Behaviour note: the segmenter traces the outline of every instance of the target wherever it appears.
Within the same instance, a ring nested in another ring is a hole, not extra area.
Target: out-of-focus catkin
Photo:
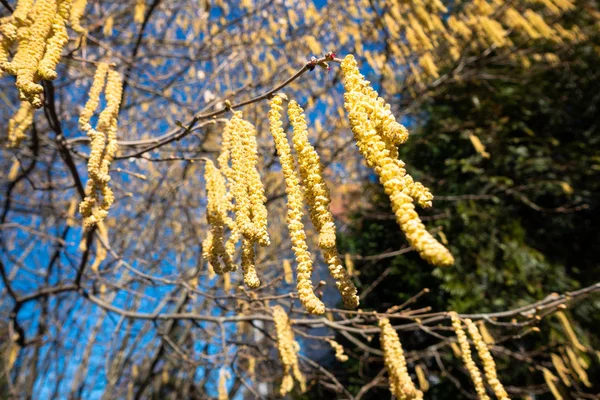
[[[563,311],[559,311],[555,314],[558,319],[563,329],[569,340],[575,348],[579,351],[583,352],[587,352],[586,347],[581,344],[569,320]]]
[[[242,254],[241,256],[242,260],[241,262],[243,271],[244,283],[250,288],[256,288],[260,286],[260,281],[258,278],[255,265],[255,260],[254,243],[248,239],[244,238],[242,242]]]
[[[542,368],[544,378],[546,383],[552,394],[556,400],[563,400],[563,398],[555,384],[558,380],[558,378],[551,373],[551,371],[546,368]]]
[[[397,150],[383,139],[376,126],[379,117],[372,117],[373,104],[363,94],[363,88],[368,85],[358,70],[357,63],[352,55],[347,55],[341,64],[344,76],[345,96],[345,105],[353,132],[360,152],[366,160],[367,165],[375,170],[378,175],[386,193],[390,198],[392,206],[397,221],[404,232],[410,245],[417,250],[423,259],[436,266],[448,266],[454,264],[454,259],[450,252],[427,231],[415,210],[413,199],[407,192],[407,180],[403,162],[397,159]]]
[[[281,306],[275,306],[273,309],[273,316],[276,332],[277,342],[277,346],[281,363],[283,367],[283,378],[280,389],[281,396],[284,396],[294,388],[294,379],[299,383],[302,393],[306,390],[306,383],[304,375],[300,371],[298,360],[298,354],[300,347],[294,338],[294,334],[287,314]]]
[[[22,101],[19,108],[13,117],[8,121],[8,147],[14,148],[19,146],[20,143],[27,137],[26,132],[33,123],[34,115],[34,108],[28,101]]]
[[[472,357],[469,343],[466,335],[462,327],[461,321],[456,313],[452,312],[450,314],[452,322],[452,326],[455,332],[461,351],[463,361],[471,377],[478,395],[479,399],[486,400],[490,400],[486,393],[484,383],[482,377],[481,372],[475,363]]]
[[[344,349],[343,346],[334,340],[328,339],[328,342],[335,351],[335,357],[338,361],[342,362],[346,362],[348,360],[348,356],[344,353]]]
[[[219,372],[218,396],[218,400],[228,400],[229,398],[227,387],[227,380],[230,376],[230,375],[226,368],[222,367]]]
[[[494,360],[489,351],[488,347],[478,329],[476,325],[470,319],[466,319],[465,322],[470,336],[478,352],[479,358],[483,364],[483,367],[488,383],[495,393],[497,398],[501,400],[509,400],[508,394],[499,380],[497,376],[496,366]]]
[[[381,330],[380,339],[381,347],[383,351],[385,364],[388,371],[388,375],[390,391],[397,399],[402,400],[423,399],[423,393],[415,387],[408,372],[403,350],[397,333],[387,318],[379,319],[379,326]]]
[[[303,211],[302,194],[298,177],[296,173],[294,161],[289,143],[284,131],[281,119],[282,103],[282,96],[276,95],[270,102],[271,107],[269,113],[270,131],[273,137],[285,180],[286,192],[288,197],[287,208],[287,224],[297,264],[297,287],[299,299],[308,312],[315,314],[323,314],[325,310],[324,303],[315,295],[311,280],[312,272],[312,259],[306,241],[306,235],[302,221]]]
[[[288,105],[288,115],[293,128],[293,143],[297,154],[300,174],[305,190],[305,198],[309,208],[311,220],[315,228],[319,232],[318,242],[330,272],[342,297],[345,307],[354,308],[358,307],[359,301],[356,288],[350,278],[339,257],[336,245],[336,228],[329,207],[331,201],[329,190],[323,178],[323,168],[316,150],[309,142],[306,121],[303,110],[298,103],[292,100]]]

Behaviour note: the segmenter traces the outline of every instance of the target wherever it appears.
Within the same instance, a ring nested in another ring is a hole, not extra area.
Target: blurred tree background
[[[417,120],[414,139],[400,148],[400,159],[418,167],[415,178],[437,188],[434,210],[424,217],[457,257],[456,267],[451,269],[436,268],[432,274],[423,268],[419,257],[412,253],[380,258],[376,256],[397,250],[402,241],[386,196],[377,184],[364,193],[362,207],[354,213],[342,242],[346,251],[368,257],[374,255],[375,261],[357,261],[356,267],[363,295],[362,306],[374,309],[384,309],[404,302],[424,287],[430,290],[416,304],[461,312],[495,312],[524,305],[551,293],[580,288],[600,279],[600,78],[598,36],[590,43],[565,49],[546,43],[546,51],[560,53],[560,62],[551,66],[518,65],[494,62],[494,58],[483,60],[478,78],[458,80],[438,91],[425,102]],[[507,385],[522,386],[540,384],[543,378],[529,367],[538,359],[548,359],[549,353],[561,347],[559,321],[553,318],[541,326],[541,332],[528,335],[514,343],[514,350],[530,355],[519,361],[501,362]],[[599,347],[600,303],[597,299],[577,306],[572,311],[578,323],[577,330],[593,348]],[[450,399],[464,396],[452,381],[444,380],[440,374],[441,384],[434,386],[431,398]],[[366,358],[346,366],[351,372],[348,379],[359,371],[372,378],[380,370]],[[425,335],[405,335],[409,348],[424,348],[432,344],[432,338]],[[441,373],[432,356],[426,366],[430,372]],[[363,398],[375,398],[386,394],[383,386]],[[592,383],[600,378],[600,371],[597,366],[589,372]],[[586,20],[585,10],[571,18]],[[546,343],[545,352],[535,351],[541,343]],[[351,342],[344,340],[344,344],[359,351]]]

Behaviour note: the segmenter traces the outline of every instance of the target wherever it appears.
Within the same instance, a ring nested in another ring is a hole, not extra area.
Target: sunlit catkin
[[[455,332],[461,351],[463,361],[471,377],[478,395],[479,399],[486,400],[490,400],[486,393],[484,383],[482,377],[481,372],[473,360],[471,354],[470,346],[466,335],[461,325],[461,321],[456,313],[452,312],[450,314],[452,322],[452,326]]]
[[[553,353],[551,356],[552,363],[559,376],[561,380],[565,386],[570,387],[572,384],[569,378],[569,371],[564,363],[562,358],[558,355]]]
[[[242,251],[241,260],[242,268],[243,272],[244,282],[249,288],[256,288],[260,286],[260,281],[258,278],[255,265],[255,261],[254,242],[248,239],[244,238],[242,242]]]
[[[68,37],[66,25],[70,12],[71,4],[71,0],[59,0],[57,6],[57,11],[52,21],[52,28],[49,36],[47,40],[46,47],[44,55],[39,64],[37,73],[38,72],[40,79],[53,80],[57,78],[57,74],[55,70],[60,60],[63,48],[68,42]]]
[[[421,364],[419,364],[415,366],[415,372],[417,376],[417,379],[419,383],[419,387],[421,391],[426,392],[429,390],[429,383],[425,375],[425,373]]]
[[[18,147],[21,142],[27,137],[26,132],[33,123],[34,115],[34,108],[28,101],[22,101],[19,108],[13,117],[8,121],[8,147]]]
[[[295,170],[295,165],[290,146],[284,131],[281,119],[282,103],[282,96],[275,96],[270,102],[271,107],[269,113],[270,131],[273,137],[285,180],[286,192],[288,197],[287,210],[287,223],[293,250],[296,256],[297,268],[297,287],[299,299],[308,312],[315,314],[323,314],[325,310],[324,303],[315,295],[311,280],[312,272],[312,259],[306,241],[306,236],[302,221],[303,211],[302,194],[298,177]]]
[[[42,86],[38,83],[38,79],[36,75],[38,66],[40,61],[43,57],[47,38],[51,30],[53,21],[57,10],[56,0],[38,0],[34,6],[33,11],[36,20],[31,26],[27,40],[21,41],[12,63],[7,69],[12,74],[16,76],[16,85],[19,90],[21,100],[28,100],[34,107],[39,108],[42,106],[40,95],[43,90]]]
[[[267,246],[270,242],[267,230],[267,212],[265,204],[266,200],[262,183],[257,168],[258,157],[257,153],[256,132],[254,126],[242,118],[241,112],[235,112],[230,122],[231,135],[231,145],[230,154],[231,160],[232,190],[235,201],[235,212],[237,229],[247,238],[257,242],[262,246]]]
[[[547,368],[542,368],[544,378],[546,383],[552,394],[556,400],[563,400],[563,398],[555,384],[558,380],[558,378],[551,373]]]
[[[70,18],[70,24],[72,29],[79,34],[83,34],[87,33],[87,30],[81,26],[81,19],[84,14],[87,3],[88,0],[73,0],[71,8]]]
[[[385,192],[390,198],[391,204],[398,223],[405,234],[410,245],[417,250],[423,259],[436,266],[448,266],[454,264],[454,259],[450,252],[427,231],[415,210],[413,199],[407,192],[407,186],[405,182],[406,172],[403,168],[404,164],[395,157],[394,150],[378,133],[368,111],[372,106],[361,93],[361,88],[364,84],[364,79],[358,69],[357,64],[353,56],[349,55],[344,58],[342,65],[345,90],[344,103],[359,150],[365,159],[368,166],[374,169],[384,187]]]
[[[397,333],[387,318],[379,319],[379,326],[381,330],[380,339],[381,347],[383,351],[385,364],[388,372],[388,378],[390,387],[390,391],[396,398],[400,400],[423,399],[423,393],[415,387],[408,372],[403,350]]]
[[[336,285],[342,296],[345,306],[349,308],[358,308],[359,300],[357,291],[339,257],[336,245],[336,228],[329,207],[331,201],[329,190],[323,178],[323,168],[318,155],[313,146],[309,143],[306,120],[302,108],[294,101],[290,101],[288,108],[288,113],[293,129],[293,139],[294,147],[298,156],[299,171],[305,188],[305,198],[308,205],[312,222],[319,234],[318,239],[319,246],[328,265],[331,276],[335,279]]]
[[[579,351],[583,352],[587,351],[586,347],[581,344],[571,325],[569,320],[563,311],[559,311],[555,314],[558,319],[564,331],[572,345]]]
[[[211,228],[211,242],[207,253],[208,261],[216,273],[220,275],[227,272],[233,271],[238,268],[234,264],[230,254],[226,251],[225,240],[225,226],[226,210],[223,200],[226,196],[226,188],[224,179],[220,171],[216,168],[211,160],[206,160],[205,167],[205,180],[207,192],[207,212],[206,210],[207,221]]]
[[[494,360],[489,351],[488,347],[475,324],[470,319],[466,319],[465,321],[468,331],[477,350],[480,359],[483,364],[483,367],[488,383],[495,393],[497,398],[501,400],[508,400],[509,398],[507,393],[497,376],[496,366]]]
[[[348,360],[348,356],[344,353],[344,349],[343,346],[334,340],[329,339],[328,342],[335,351],[335,357],[338,361],[342,362],[346,362]]]
[[[581,363],[574,351],[571,347],[566,347],[566,351],[570,364],[578,379],[582,383],[587,387],[591,387],[592,386],[588,378],[588,376],[583,365]]]
[[[86,196],[79,206],[79,210],[82,215],[84,226],[88,229],[106,218],[108,211],[114,200],[113,190],[108,186],[110,180],[109,169],[113,159],[118,149],[117,136],[117,122],[122,92],[122,80],[120,74],[116,71],[110,70],[105,74],[106,65],[100,64],[90,91],[90,98],[80,116],[80,127],[90,136],[90,155],[88,161],[88,174],[89,178],[86,187]],[[108,75],[105,91],[106,107],[100,114],[96,130],[89,125],[89,119],[96,109],[99,102],[99,93],[103,85],[104,75]]]
[[[300,384],[302,393],[305,391],[305,378],[300,370],[298,360],[298,354],[300,347],[294,338],[294,334],[287,314],[281,306],[275,306],[273,309],[273,317],[276,331],[277,345],[280,360],[283,367],[283,378],[280,389],[281,397],[292,391],[294,384],[294,379]]]

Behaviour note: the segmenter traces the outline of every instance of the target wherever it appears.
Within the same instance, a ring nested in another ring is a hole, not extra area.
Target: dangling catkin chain
[[[348,356],[344,353],[344,349],[343,346],[334,340],[328,339],[328,342],[335,351],[335,357],[338,361],[342,362],[346,362],[348,360]]]
[[[423,259],[436,266],[448,266],[454,264],[454,259],[450,252],[427,231],[415,210],[411,194],[412,190],[407,190],[412,179],[406,178],[406,172],[403,168],[404,164],[396,158],[394,152],[378,133],[376,129],[376,121],[370,118],[368,110],[374,108],[361,95],[360,88],[364,79],[358,70],[356,61],[353,56],[347,55],[341,64],[344,76],[345,96],[345,105],[353,132],[360,152],[365,157],[368,166],[373,168],[378,175],[386,193],[390,198],[391,204],[397,221],[405,234],[410,245],[417,250]],[[423,195],[416,196],[421,199]]]
[[[340,259],[336,246],[336,230],[332,214],[328,208],[331,201],[329,190],[323,178],[323,169],[318,154],[308,140],[307,126],[303,109],[294,101],[290,101],[288,108],[288,115],[293,128],[293,139],[294,147],[298,156],[298,162],[300,174],[305,189],[305,198],[309,207],[311,220],[315,228],[319,233],[318,243],[323,252],[324,257],[329,267],[330,274],[334,278],[336,285],[342,296],[345,306],[349,308],[358,308],[359,300],[356,288],[352,282]]]
[[[306,390],[306,386],[305,378],[301,372],[299,366],[297,353],[299,352],[300,347],[294,338],[294,334],[291,327],[288,316],[284,309],[280,305],[273,307],[273,316],[276,332],[277,342],[277,346],[281,363],[282,363],[284,376],[281,385],[280,391],[281,397],[292,391],[294,384],[294,379],[300,384],[302,393]]]
[[[388,371],[388,375],[390,391],[397,399],[402,400],[423,399],[423,393],[415,387],[408,372],[403,349],[396,331],[391,325],[387,318],[379,319],[379,326],[381,330],[380,339],[381,347],[384,353],[384,359],[386,367]]]
[[[8,127],[8,147],[14,148],[19,146],[19,145],[26,137],[26,132],[33,123],[34,113],[34,109],[29,102],[23,101],[14,116],[9,120]]]
[[[486,393],[484,383],[482,377],[481,372],[473,360],[471,354],[470,346],[466,335],[462,328],[461,321],[456,313],[452,312],[450,314],[452,322],[452,326],[455,332],[461,351],[462,359],[473,381],[479,399],[484,400],[490,400]]]
[[[273,137],[285,180],[286,190],[288,198],[287,223],[294,253],[296,257],[297,267],[297,287],[299,299],[308,312],[315,314],[323,314],[325,310],[324,305],[314,292],[311,280],[312,270],[312,259],[306,241],[306,236],[302,222],[303,211],[302,194],[289,143],[284,131],[281,119],[282,103],[282,96],[275,96],[270,102],[271,107],[269,113],[270,131]]]
[[[253,125],[242,119],[242,112],[234,112],[231,122],[232,135],[230,154],[232,167],[232,191],[236,202],[235,206],[236,224],[242,235],[253,242],[257,242],[262,246],[268,246],[270,242],[267,231],[267,211],[265,206],[266,198],[257,168],[258,155],[257,151],[256,132]]]
[[[30,0],[19,0],[12,16],[3,21],[0,31],[2,38],[0,42],[0,70],[16,76],[16,86],[19,90],[20,99],[29,102],[33,107],[38,108],[42,107],[41,95],[43,88],[38,82],[43,79],[48,80],[56,79],[57,75],[55,71],[61,57],[62,50],[68,41],[66,23],[69,19],[72,0],[38,0],[34,3]],[[16,39],[18,46],[12,61],[8,62],[9,48]]]
[[[237,266],[233,262],[232,258],[227,251],[224,243],[225,239],[225,222],[227,211],[225,207],[226,205],[223,201],[226,197],[226,190],[225,181],[220,171],[216,168],[211,160],[206,160],[205,167],[205,180],[208,200],[207,205],[207,221],[211,228],[211,241],[208,245],[207,255],[208,261],[215,272],[220,275],[224,273],[236,270]],[[221,266],[221,259],[224,265]]]
[[[89,99],[81,113],[79,123],[81,129],[86,132],[90,138],[90,156],[88,162],[88,171],[89,179],[86,186],[86,196],[79,206],[79,210],[84,219],[84,226],[88,228],[105,219],[108,214],[108,210],[114,201],[114,194],[108,184],[110,180],[109,171],[110,165],[118,149],[117,136],[117,121],[122,91],[122,82],[120,74],[116,71],[108,70],[108,65],[101,63],[98,68],[94,77],[94,81],[90,90]],[[97,128],[93,129],[89,122],[99,103],[99,98],[104,82],[105,76],[107,81],[105,90],[106,106],[99,116]]]
[[[483,364],[483,367],[487,381],[493,390],[499,400],[508,400],[510,399],[501,382],[498,380],[495,362],[489,351],[488,347],[478,329],[476,325],[470,319],[466,319],[465,322],[470,336],[478,352],[479,358]]]

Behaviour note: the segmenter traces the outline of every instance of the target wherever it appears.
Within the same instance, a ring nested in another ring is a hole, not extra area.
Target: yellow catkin
[[[371,105],[364,100],[360,90],[364,80],[357,68],[357,64],[353,56],[349,55],[342,61],[342,68],[344,76],[345,96],[345,106],[359,150],[366,160],[368,166],[374,168],[384,187],[385,193],[389,196],[396,219],[405,234],[410,245],[419,252],[420,256],[431,264],[437,266],[448,266],[454,264],[454,259],[450,252],[427,231],[416,212],[412,197],[406,192],[407,186],[404,180],[407,172],[403,169],[404,164],[396,158],[394,153],[377,132],[367,110]]]
[[[44,56],[46,48],[46,42],[51,32],[53,23],[57,12],[57,0],[38,0],[33,7],[32,12],[35,19],[29,30],[29,34],[26,40],[21,41],[14,58],[6,70],[11,74],[16,76],[16,86],[19,90],[21,100],[29,101],[36,108],[40,108],[42,104],[40,95],[43,91],[43,87],[38,83],[39,79],[37,75],[40,62]]]
[[[589,381],[588,376],[585,370],[577,356],[571,347],[567,347],[566,352],[569,359],[570,364],[577,376],[580,382],[582,382],[587,388],[592,386]]]
[[[419,363],[417,366],[416,364],[415,370],[419,384],[419,387],[421,391],[426,392],[429,390],[429,383],[425,375],[423,368]]]
[[[52,28],[46,44],[46,48],[45,53],[39,64],[37,71],[41,79],[49,80],[53,80],[57,78],[57,74],[55,70],[60,60],[63,48],[67,44],[69,39],[67,32],[66,24],[69,17],[71,5],[71,0],[59,0],[57,6],[57,11],[52,22]]]
[[[19,146],[20,143],[27,137],[26,132],[33,123],[34,115],[34,108],[28,101],[22,101],[19,108],[13,117],[8,121],[8,147],[14,148]]]
[[[563,398],[555,384],[558,380],[558,378],[551,373],[547,368],[542,368],[544,378],[546,383],[552,394],[556,400],[563,400]]]
[[[344,349],[343,346],[334,340],[328,340],[328,342],[335,351],[335,357],[338,361],[342,362],[346,362],[348,360],[348,356],[344,353]]]
[[[456,357],[461,357],[462,355],[462,353],[459,346],[454,342],[450,343],[451,348],[453,352]]]
[[[430,52],[425,52],[419,59],[419,63],[421,67],[422,67],[426,74],[433,78],[438,78],[439,76],[438,68],[437,67]]]
[[[245,237],[251,240],[256,241],[262,246],[267,246],[270,242],[267,231],[267,212],[265,204],[266,198],[257,168],[258,157],[257,153],[256,132],[252,124],[242,119],[242,112],[235,112],[230,122],[232,134],[230,153],[231,160],[232,190],[236,202],[235,206],[236,226]]]
[[[136,0],[136,2],[134,10],[134,22],[137,24],[142,24],[145,18],[146,4],[145,0]]]
[[[383,350],[385,363],[388,373],[390,391],[397,399],[402,400],[423,399],[423,393],[415,387],[408,372],[403,350],[397,333],[390,323],[389,319],[385,318],[379,320],[379,326],[381,330],[380,338],[381,348]]]
[[[230,292],[232,287],[231,282],[231,274],[227,273],[223,275],[223,289],[225,293],[229,293]]]
[[[564,331],[572,345],[579,351],[583,352],[587,352],[586,347],[581,344],[571,325],[569,320],[563,311],[559,311],[555,314],[558,319]]]
[[[18,176],[21,164],[17,158],[14,158],[13,162],[6,178],[10,181],[14,181]]]
[[[329,209],[329,205],[331,201],[329,190],[323,178],[323,168],[318,155],[313,146],[309,143],[306,120],[302,108],[294,101],[290,101],[288,108],[288,113],[293,129],[293,139],[294,147],[298,156],[299,171],[305,188],[305,198],[308,205],[312,222],[319,234],[318,239],[319,246],[328,265],[330,273],[334,280],[346,307],[351,308],[358,308],[359,300],[356,288],[352,282],[339,257],[336,245],[336,229],[332,215]]]
[[[99,267],[102,262],[106,259],[107,254],[107,250],[101,242],[97,242],[96,247],[96,252],[94,261],[90,267],[93,272],[98,272]],[[98,232],[104,242],[108,244],[108,232],[106,226],[103,221],[97,224]]]
[[[228,379],[230,375],[228,371],[223,367],[222,367],[219,372],[218,396],[218,400],[228,400],[229,396],[227,388],[227,379]]]
[[[477,136],[472,133],[469,134],[469,139],[477,153],[478,153],[484,158],[490,158],[490,154],[486,151],[485,147]]]
[[[253,356],[249,355],[248,358],[248,363],[247,370],[249,377],[253,380],[255,379],[256,369],[256,358]]]
[[[346,253],[344,257],[344,261],[348,275],[353,276],[354,274],[354,262],[350,254],[351,253]]]
[[[466,335],[461,325],[461,321],[456,313],[452,312],[450,314],[452,322],[452,326],[456,334],[458,343],[460,347],[463,361],[471,377],[480,400],[490,400],[486,393],[484,383],[482,377],[481,372],[473,360],[471,354],[470,346]]]
[[[558,354],[551,354],[551,358],[553,365],[559,376],[564,385],[568,387],[572,385],[570,380],[568,376],[569,376],[569,371],[562,359]]]
[[[108,186],[110,180],[109,169],[113,159],[118,149],[117,136],[117,122],[122,92],[122,80],[120,74],[116,71],[110,70],[106,73],[107,81],[105,90],[106,106],[99,116],[96,130],[89,125],[89,119],[95,110],[99,101],[99,92],[102,86],[104,66],[100,63],[90,93],[90,98],[80,117],[80,127],[90,136],[90,156],[88,160],[88,173],[89,177],[86,187],[86,196],[79,206],[79,210],[83,218],[84,227],[89,228],[106,218],[108,211],[114,200],[113,190]]]
[[[289,259],[284,259],[283,262],[284,275],[284,279],[287,284],[289,284],[293,283],[293,273],[291,263]]]
[[[241,262],[243,271],[244,283],[250,288],[256,288],[260,286],[260,281],[258,278],[255,265],[255,260],[254,243],[248,239],[244,238],[242,242],[242,254],[241,256],[242,260]]]
[[[226,196],[226,190],[225,181],[220,171],[215,166],[211,160],[206,160],[205,167],[205,180],[207,192],[207,221],[211,228],[211,243],[209,246],[208,261],[212,266],[215,272],[220,275],[237,269],[230,254],[226,251],[225,240],[225,221],[227,212],[223,200]]]
[[[493,337],[488,330],[483,320],[482,320],[477,323],[478,327],[479,330],[483,339],[486,344],[491,345],[495,344],[495,341]]]
[[[280,389],[281,396],[284,396],[292,390],[294,386],[294,379],[300,384],[302,393],[306,390],[306,382],[304,377],[300,370],[298,360],[298,354],[300,347],[294,338],[294,334],[287,314],[281,306],[275,306],[273,309],[273,317],[276,331],[277,345],[280,360],[283,367],[283,378]]]
[[[496,366],[493,358],[489,351],[488,347],[475,324],[470,319],[466,319],[465,321],[468,331],[477,350],[480,359],[483,364],[483,367],[487,381],[499,400],[508,400],[509,398],[507,393],[497,376]]]
[[[83,17],[88,0],[73,0],[71,8],[70,19],[69,17],[71,27],[74,31],[80,34],[84,34],[87,33],[87,30],[81,26],[81,18]]]
[[[295,165],[290,146],[284,131],[281,119],[282,101],[282,96],[275,96],[270,102],[271,107],[269,113],[270,131],[273,137],[285,180],[286,192],[288,197],[287,210],[287,224],[297,264],[297,287],[299,299],[308,312],[315,314],[323,314],[325,310],[324,303],[315,295],[311,280],[312,272],[312,259],[306,241],[306,235],[302,221],[303,211],[302,194],[298,177],[295,170]]]

